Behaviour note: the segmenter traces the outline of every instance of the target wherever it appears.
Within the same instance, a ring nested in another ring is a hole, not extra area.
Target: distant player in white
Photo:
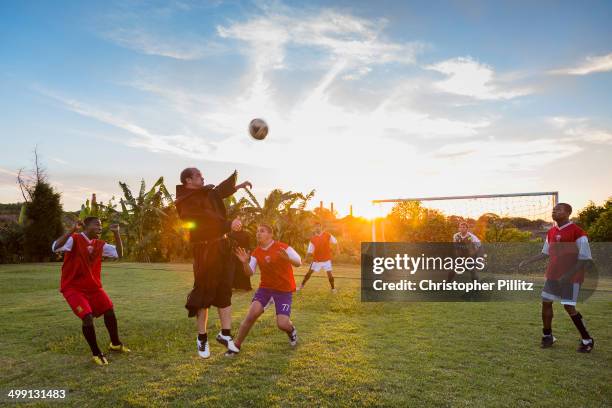
[[[302,289],[311,276],[313,272],[319,272],[321,269],[326,271],[332,292],[335,293],[336,289],[334,283],[334,279],[332,273],[332,258],[333,252],[332,245],[337,246],[337,239],[327,231],[323,231],[321,223],[316,223],[314,232],[315,232],[309,243],[306,256],[307,262],[311,256],[313,261],[298,290]]]
[[[475,257],[482,249],[482,245],[480,239],[474,234],[469,231],[469,227],[467,222],[464,221],[459,224],[459,231],[453,235],[453,242],[455,245],[455,254],[459,257]],[[455,271],[449,271],[448,277],[447,279],[449,282],[454,280],[456,275]],[[470,270],[472,280],[477,280],[477,276],[475,270]]]

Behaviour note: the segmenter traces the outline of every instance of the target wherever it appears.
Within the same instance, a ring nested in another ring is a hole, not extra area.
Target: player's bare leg
[[[221,328],[223,329],[230,330],[231,328],[231,306],[227,306],[229,307],[222,308],[218,308],[218,312],[221,324]]]
[[[230,351],[237,353],[239,350],[235,345],[233,337],[231,335],[231,305],[223,308],[218,308],[218,312],[221,324],[221,332],[217,334],[216,340],[227,347],[229,352]]]
[[[594,345],[594,341],[588,332],[584,324],[581,314],[576,310],[575,306],[571,305],[564,305],[564,307],[579,332],[581,336],[581,340],[577,352],[588,353],[592,350]]]
[[[309,268],[308,272],[307,273],[304,277],[302,282],[298,290],[299,290],[303,289],[307,281],[309,280],[313,273],[314,272],[312,268]]]
[[[210,355],[210,351],[207,336],[208,308],[203,308],[198,311],[196,319],[197,323],[198,334],[197,339],[197,345],[198,353],[201,358],[208,358]]]
[[[297,331],[295,327],[291,321],[289,316],[280,314],[276,315],[277,327],[282,331],[286,332],[289,338],[291,347],[297,345]]]
[[[546,348],[551,347],[556,340],[552,333],[553,307],[553,303],[548,301],[542,301],[542,313],[543,331],[543,335],[541,343],[541,348]]]
[[[251,304],[246,316],[242,322],[239,328],[237,336],[234,343],[239,349],[247,336],[250,330],[257,320],[264,312],[264,307],[259,301],[255,301],[251,303]]]
[[[334,278],[332,274],[332,273],[331,269],[330,271],[326,271],[326,272],[331,289],[334,294],[336,291],[335,285],[334,282]]]

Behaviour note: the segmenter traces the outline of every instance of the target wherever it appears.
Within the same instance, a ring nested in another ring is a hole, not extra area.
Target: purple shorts
[[[284,292],[273,290],[274,289],[263,288],[259,287],[255,293],[252,301],[258,301],[261,305],[265,307],[271,299],[273,299],[277,315],[285,315],[290,316],[291,312],[292,298],[292,292]]]

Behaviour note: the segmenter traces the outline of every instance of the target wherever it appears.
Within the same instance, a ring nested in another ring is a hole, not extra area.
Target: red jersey
[[[545,276],[546,279],[557,280],[574,266],[578,260],[581,250],[580,245],[586,245],[588,249],[587,234],[580,227],[573,223],[568,223],[561,227],[555,226],[550,229],[547,234],[546,243],[542,252],[549,255],[549,260]],[[572,277],[572,282],[577,283],[582,283],[584,279],[584,270],[578,272]],[[590,250],[588,250],[588,258],[590,258]]]
[[[330,241],[332,235],[325,231],[318,235],[313,236],[310,240],[314,248],[313,257],[314,262],[325,262],[331,260],[332,256]]]
[[[69,288],[85,291],[94,291],[102,287],[100,278],[102,257],[105,241],[96,239],[89,241],[81,233],[75,233],[71,235],[73,241],[72,250],[64,252],[64,260],[62,268],[61,283],[61,292]]]
[[[290,262],[279,257],[278,252],[283,251],[289,247],[287,244],[275,240],[266,250],[258,246],[250,255],[255,258],[261,272],[261,278],[260,287],[271,289],[283,292],[294,292],[296,288],[293,272],[293,268]]]

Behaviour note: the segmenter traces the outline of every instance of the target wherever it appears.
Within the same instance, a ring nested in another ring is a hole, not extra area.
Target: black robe
[[[200,189],[188,189],[179,184],[176,189],[176,208],[181,220],[191,223],[190,236],[194,258],[193,266],[194,276],[194,287],[188,296],[186,306],[190,317],[195,315],[199,309],[214,306],[221,308],[231,305],[231,288],[233,277],[233,260],[231,256],[230,241],[224,236],[230,231],[231,221],[227,219],[227,214],[223,199],[232,195],[236,192],[236,172],[216,186],[208,185]]]
[[[234,253],[233,258],[234,268],[233,289],[251,290],[252,288],[249,276],[245,273],[241,262]],[[243,230],[239,231],[232,231],[229,235],[233,245],[243,248],[250,253],[251,247],[251,242],[249,233]]]

